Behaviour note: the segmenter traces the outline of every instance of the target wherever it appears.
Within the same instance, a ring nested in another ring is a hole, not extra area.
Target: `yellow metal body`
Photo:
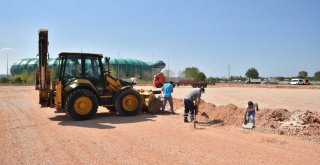
[[[61,81],[50,81],[50,71],[48,65],[49,56],[48,51],[48,30],[44,29],[40,29],[38,35],[39,33],[38,51],[39,61],[39,65],[35,72],[36,78],[36,89],[39,90],[39,102],[41,105],[41,107],[47,107],[56,108],[57,112],[63,112],[64,108],[62,107],[64,99],[67,97],[68,92],[80,85],[86,86],[86,87],[90,86],[90,88],[96,92],[100,104],[112,104],[110,105],[102,105],[112,107],[114,100],[107,98],[113,98],[115,94],[119,91],[125,86],[129,86],[130,84],[112,76],[108,75],[106,77],[105,91],[101,91],[102,87],[100,85],[94,86],[89,80],[80,78],[73,81],[64,88]],[[90,98],[84,97],[80,97],[75,101],[74,108],[79,114],[87,114],[92,108],[94,104],[92,102]],[[136,98],[135,95],[126,95],[121,103],[126,111],[133,111],[139,106],[139,102],[140,98]],[[141,97],[143,98],[143,102],[146,106],[146,100],[152,97],[154,98],[154,94],[152,92],[146,93],[142,92]],[[64,52],[59,55],[62,61],[66,56],[71,55],[79,55],[76,53],[70,53]],[[99,61],[103,57],[101,54],[79,53],[79,54],[86,55],[95,56],[99,57]],[[109,72],[109,67],[107,71]]]
[[[57,111],[59,112],[60,111],[61,113],[62,109],[62,86],[61,81],[54,81],[55,89],[56,94],[54,99],[55,101],[54,100],[55,105],[54,105]]]
[[[94,87],[94,86],[89,80],[85,79],[84,79],[78,78],[80,79],[77,79],[72,82],[65,87],[65,88],[67,91],[76,86],[80,83],[87,84],[91,86],[93,89]]]
[[[107,76],[106,79],[108,86],[107,84],[106,89],[113,92],[116,91],[120,90],[122,86],[120,80],[112,77],[111,76]]]

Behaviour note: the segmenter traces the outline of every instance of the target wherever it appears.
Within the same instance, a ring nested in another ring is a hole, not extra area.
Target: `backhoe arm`
[[[50,86],[50,71],[48,68],[48,44],[49,46],[48,39],[48,30],[44,29],[40,29],[38,33],[39,34],[38,53],[39,61],[38,67],[36,71],[36,89],[39,90],[39,104],[41,104],[41,107],[46,107],[50,106],[50,99],[51,99],[49,94]]]

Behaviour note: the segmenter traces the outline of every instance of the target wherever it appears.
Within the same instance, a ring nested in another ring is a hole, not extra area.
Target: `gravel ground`
[[[183,123],[182,110],[178,110],[179,115],[157,115],[143,114],[132,117],[121,117],[110,113],[102,107],[95,118],[87,121],[74,121],[63,114],[53,114],[54,109],[44,108],[39,108],[37,91],[32,87],[2,87],[0,89],[0,164],[291,164],[319,164],[320,158],[320,144],[306,140],[302,140],[298,138],[246,130],[232,126],[222,126],[211,123],[200,125],[195,129],[188,124]]]

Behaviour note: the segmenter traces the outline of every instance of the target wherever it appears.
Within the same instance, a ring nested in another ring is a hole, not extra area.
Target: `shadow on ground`
[[[202,126],[206,126],[217,125],[223,125],[223,121],[218,119],[215,119],[211,120],[207,122],[205,122],[199,121],[198,124]]]
[[[137,116],[120,116],[114,113],[97,113],[95,117],[89,120],[80,121],[76,121],[71,118],[67,115],[58,115],[54,117],[50,117],[49,119],[53,121],[59,121],[58,125],[65,126],[70,126],[83,127],[101,129],[111,129],[116,127],[112,125],[123,124],[135,123],[139,122],[154,121],[153,119],[157,116],[152,114],[143,113]]]

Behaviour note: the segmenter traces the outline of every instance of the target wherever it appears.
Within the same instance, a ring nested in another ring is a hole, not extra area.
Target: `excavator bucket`
[[[153,114],[160,113],[161,108],[162,106],[162,102],[160,98],[155,96],[157,95],[155,94],[160,94],[161,92],[162,91],[157,91],[147,90],[139,89],[141,90],[137,90],[141,96],[143,101],[143,111],[148,112]]]

